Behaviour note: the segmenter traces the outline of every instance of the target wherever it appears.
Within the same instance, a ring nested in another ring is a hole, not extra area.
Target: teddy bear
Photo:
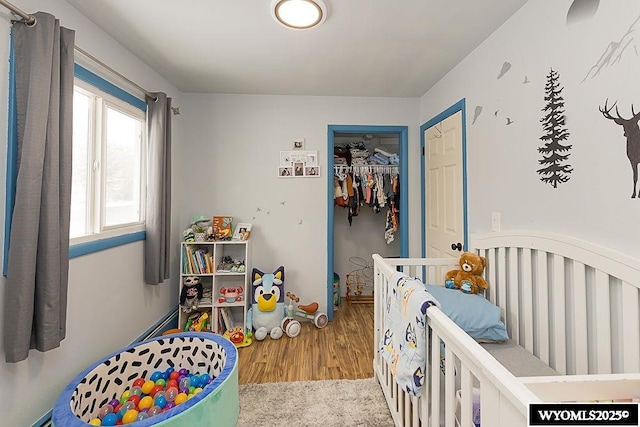
[[[474,253],[468,252],[463,252],[459,260],[460,269],[452,270],[448,271],[445,276],[445,287],[452,289],[458,289],[465,293],[475,294],[479,292],[487,289],[488,285],[484,278],[481,275],[486,265],[486,258],[480,256]]]
[[[180,304],[181,308],[184,313],[191,313],[197,309],[201,298],[203,297],[203,287],[198,276],[188,276],[183,278],[183,283],[180,298]]]

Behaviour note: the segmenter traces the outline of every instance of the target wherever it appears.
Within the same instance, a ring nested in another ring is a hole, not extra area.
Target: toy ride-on
[[[328,318],[326,314],[318,311],[318,302],[313,302],[307,305],[298,305],[296,309],[293,302],[298,303],[300,299],[294,294],[288,291],[286,295],[289,299],[289,304],[286,308],[286,316],[281,325],[282,329],[289,337],[294,338],[300,334],[301,327],[300,323],[296,318],[301,318],[312,321],[315,326],[320,329],[325,327],[328,322]]]

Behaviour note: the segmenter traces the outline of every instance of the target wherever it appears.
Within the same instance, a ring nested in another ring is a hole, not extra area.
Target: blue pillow
[[[441,305],[441,310],[462,329],[473,338],[479,341],[484,341],[497,342],[504,341],[509,339],[505,326],[500,317],[500,308],[496,306],[481,295],[477,294],[468,294],[458,290],[445,288],[444,286],[426,285],[427,290]]]

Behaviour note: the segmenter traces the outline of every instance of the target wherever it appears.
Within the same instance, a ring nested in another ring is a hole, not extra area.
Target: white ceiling
[[[213,93],[400,97],[420,97],[524,4],[527,0],[327,0],[328,18],[321,27],[309,30],[290,30],[279,25],[272,19],[270,9],[271,0],[65,0],[155,70],[183,93]],[[89,52],[99,58],[99,52]]]

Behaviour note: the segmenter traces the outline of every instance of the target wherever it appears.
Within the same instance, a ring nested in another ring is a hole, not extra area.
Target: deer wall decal
[[[631,108],[632,117],[628,119],[621,118],[615,101],[611,107],[607,107],[608,99],[605,102],[604,107],[599,107],[599,110],[605,118],[612,120],[617,124],[623,127],[625,138],[626,136],[627,152],[627,156],[630,162],[633,174],[633,192],[630,198],[640,197],[640,194],[636,192],[636,189],[638,177],[638,165],[640,162],[640,129],[638,122],[640,119],[640,112],[636,114],[632,103]],[[616,117],[611,116],[611,111],[615,106]]]

